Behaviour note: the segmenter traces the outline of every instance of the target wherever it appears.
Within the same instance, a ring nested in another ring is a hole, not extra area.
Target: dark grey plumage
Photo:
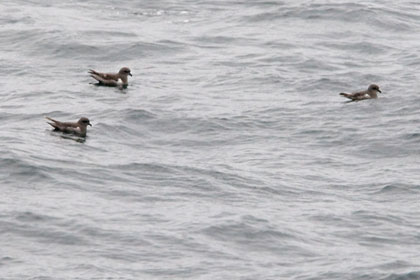
[[[341,93],[339,94],[349,99],[351,99],[351,101],[356,101],[368,99],[374,99],[378,97],[377,92],[381,92],[378,85],[374,84],[371,84],[368,88],[367,90],[359,92],[351,93]]]
[[[125,87],[128,86],[128,76],[132,76],[131,71],[128,67],[124,67],[120,69],[118,73],[101,73],[91,69],[87,72],[91,75],[91,77],[98,81],[100,85],[111,86],[121,86]],[[118,83],[120,79],[122,83]]]
[[[49,124],[53,127],[54,127],[54,130],[60,131],[65,133],[69,133],[84,137],[86,136],[87,131],[87,127],[88,125],[92,126],[88,118],[84,117],[80,118],[77,122],[64,122],[58,121],[48,117],[45,118],[52,122],[46,122]]]

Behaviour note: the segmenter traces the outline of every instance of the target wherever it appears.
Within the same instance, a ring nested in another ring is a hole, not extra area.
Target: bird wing
[[[89,74],[98,76],[105,80],[113,80],[118,81],[119,77],[118,74],[112,73],[101,73],[96,71],[92,69],[91,68],[88,72]]]
[[[78,129],[80,130],[79,126],[77,123],[69,122],[61,122],[48,117],[45,118],[52,122],[46,122],[49,124],[57,130],[64,131],[68,130],[68,129],[72,130],[73,129]]]
[[[118,84],[117,80],[111,79],[106,79],[99,75],[95,74],[91,74],[91,77],[98,81],[101,84],[109,86],[118,86]]]
[[[83,134],[82,133],[82,132],[80,128],[81,127],[77,127],[65,126],[62,131],[67,133],[71,133],[79,135]]]
[[[86,136],[86,132],[84,132],[79,128],[81,127],[77,127],[62,125],[58,125],[55,123],[46,122],[49,124],[53,127],[54,127],[55,130],[60,131],[65,133],[69,133],[74,134],[80,136]]]
[[[60,126],[62,125],[62,122],[55,120],[49,117],[46,117],[46,119],[47,119],[52,122],[46,122],[49,124],[53,127],[58,130],[60,130]]]
[[[54,123],[59,124],[62,122],[53,119],[49,117],[44,117],[47,119],[53,122]]]
[[[58,127],[55,123],[47,122],[47,123],[57,130],[59,130],[59,125]]]
[[[361,92],[357,92],[352,94],[352,99],[355,100],[359,100],[368,99],[369,97],[369,95],[365,92],[367,91],[363,91]]]
[[[369,95],[365,92],[367,91],[361,91],[363,92],[349,93],[341,93],[339,94],[354,101],[366,99],[370,98],[369,97]]]

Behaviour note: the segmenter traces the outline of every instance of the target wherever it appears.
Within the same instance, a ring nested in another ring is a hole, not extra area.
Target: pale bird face
[[[374,84],[370,85],[368,90],[371,91],[376,91],[381,93],[381,90],[380,90],[378,85]]]
[[[120,69],[119,73],[124,75],[128,75],[132,76],[131,71],[128,67],[124,67]]]
[[[78,122],[83,125],[86,126],[90,125],[91,126],[92,126],[88,118],[82,117]]]

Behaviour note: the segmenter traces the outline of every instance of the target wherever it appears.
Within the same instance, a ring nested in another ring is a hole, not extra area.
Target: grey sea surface
[[[390,280],[420,279],[420,1],[326,1],[250,1],[166,0],[146,1],[94,0],[44,1],[1,0],[0,8],[0,279],[54,280],[59,279],[376,279]],[[122,66],[130,66],[133,75],[126,90],[95,86],[87,72],[89,68],[114,73]],[[74,122],[84,115],[92,121],[85,139],[53,132],[44,116]],[[337,93],[364,90],[372,83],[377,83],[383,92],[378,99],[349,103]]]

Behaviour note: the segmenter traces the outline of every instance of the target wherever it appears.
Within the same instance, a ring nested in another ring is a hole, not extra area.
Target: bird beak
[[[90,123],[87,124],[92,127],[92,124]]]
[[[380,89],[377,89],[378,92],[382,93]]]
[[[133,74],[129,73],[130,76],[133,76],[131,75]]]

